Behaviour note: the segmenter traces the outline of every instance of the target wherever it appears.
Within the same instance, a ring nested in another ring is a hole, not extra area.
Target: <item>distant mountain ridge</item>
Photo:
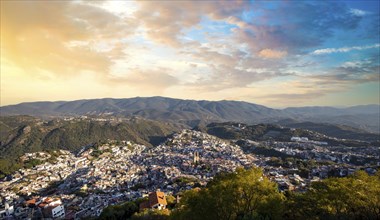
[[[321,115],[326,114],[332,115],[353,114],[378,114],[380,110],[380,105],[371,104],[369,105],[361,105],[342,108],[333,107],[325,106],[317,106],[295,107],[289,107],[284,109],[285,112],[291,113],[312,114],[316,115],[321,114]]]
[[[162,97],[134,97],[136,98],[115,99],[111,98],[68,101],[46,102],[32,102],[0,107],[0,116],[16,115],[47,116],[109,115],[129,117],[136,116],[154,120],[168,121],[195,126],[200,123],[221,122],[231,121],[249,123],[275,123],[287,119],[296,120],[300,122],[307,122],[328,123],[342,125],[347,125],[376,133],[380,133],[380,105],[363,105],[344,108],[326,107],[292,107],[280,110],[242,101],[204,101],[186,100]]]

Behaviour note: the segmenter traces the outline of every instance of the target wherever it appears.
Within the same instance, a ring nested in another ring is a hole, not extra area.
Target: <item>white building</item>
[[[14,211],[14,207],[13,206],[9,206],[9,204],[7,203],[5,203],[5,208],[0,210],[0,219],[2,219],[6,217],[8,217],[12,215],[13,215]]]
[[[291,141],[302,142],[308,142],[309,141],[307,137],[291,137]]]
[[[61,218],[65,217],[65,212],[64,207],[61,200],[57,198],[56,199],[48,198],[44,198],[40,204],[37,206],[41,208],[45,218]]]
[[[43,213],[45,218],[61,218],[65,217],[65,213],[64,206],[62,205],[57,205],[53,206],[49,206],[43,209]]]

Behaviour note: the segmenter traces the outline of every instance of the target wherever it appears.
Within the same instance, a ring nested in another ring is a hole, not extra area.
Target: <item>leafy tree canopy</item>
[[[282,213],[284,196],[278,192],[277,185],[265,177],[261,169],[257,168],[253,168],[246,170],[239,168],[233,173],[226,173],[218,175],[208,185],[206,189],[195,189],[186,192],[178,205],[180,207],[172,213],[172,219],[187,219],[191,220],[204,219],[218,219],[222,220],[243,219],[279,219]]]
[[[365,171],[357,171],[354,175],[344,178],[329,178],[322,181],[313,183],[310,189],[305,193],[297,193],[291,194],[287,201],[288,211],[285,216],[290,219],[373,219],[380,219],[380,172],[373,176],[369,176]]]

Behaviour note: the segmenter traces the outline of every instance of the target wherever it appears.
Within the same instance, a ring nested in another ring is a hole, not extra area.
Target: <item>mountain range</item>
[[[192,127],[201,124],[207,124],[213,122],[225,122],[229,121],[240,122],[251,124],[260,123],[275,123],[288,125],[306,122],[321,123],[350,126],[367,132],[380,133],[380,105],[363,105],[344,108],[330,107],[291,107],[283,109],[276,109],[241,101],[205,101],[187,100],[162,97],[134,97],[136,98],[115,99],[111,98],[68,101],[44,102],[30,102],[0,107],[0,116],[19,115],[28,115],[40,117],[75,116],[80,116],[84,115],[93,116],[107,116],[126,117],[137,116],[148,119],[164,121],[175,123],[185,124]]]

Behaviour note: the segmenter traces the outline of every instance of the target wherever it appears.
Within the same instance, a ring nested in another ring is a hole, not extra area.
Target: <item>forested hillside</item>
[[[134,97],[136,98],[115,99],[111,98],[69,101],[43,102],[32,102],[0,107],[0,116],[13,115],[29,115],[41,117],[60,116],[76,116],[89,115],[87,116],[112,115],[118,117],[124,117],[137,116],[152,120],[169,121],[176,123],[186,124],[192,127],[203,123],[207,124],[213,122],[226,122],[231,121],[251,124],[262,123],[276,123],[288,119],[300,122],[305,122],[324,123],[336,125],[347,125],[352,127],[359,128],[367,132],[380,133],[380,105],[373,105],[357,106],[345,108],[323,107],[301,107],[281,109],[276,109],[248,102],[223,100],[221,101],[191,100],[177,99],[162,97]]]
[[[249,125],[240,123],[226,122],[224,123],[211,123],[207,125],[201,125],[196,127],[196,129],[205,132],[223,139],[232,139],[236,140],[241,139],[262,140],[290,141],[291,137],[296,136],[308,137],[310,139],[320,141],[326,141],[335,144],[344,144],[352,146],[361,146],[365,145],[365,142],[378,145],[380,138],[378,134],[367,133],[347,126],[337,126],[325,124],[310,123],[294,123],[284,126],[273,124],[263,124]],[[336,140],[335,138],[351,139],[349,140]]]
[[[128,140],[148,146],[152,146],[160,143],[169,135],[178,130],[179,126],[172,124],[142,119],[126,119],[123,121],[98,121],[91,119],[76,119],[69,121],[65,121],[61,119],[55,119],[48,121],[44,121],[40,119],[27,116],[13,116],[9,117],[0,117],[1,132],[0,141],[0,169],[5,175],[16,169],[21,165],[17,160],[18,157],[27,152],[48,151],[59,149],[68,150],[74,152],[80,149],[84,146],[103,141],[110,140]]]

